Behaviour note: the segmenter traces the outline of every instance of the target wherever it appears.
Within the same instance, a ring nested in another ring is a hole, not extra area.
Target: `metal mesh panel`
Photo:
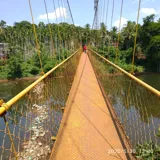
[[[79,60],[80,52],[78,52],[49,75],[49,76],[39,83],[24,96],[15,103],[11,107],[0,119],[0,160],[11,159],[49,159],[49,157],[53,143],[51,139],[52,136],[56,136],[59,128],[62,116],[62,108],[65,107],[66,100],[71,87],[71,84],[73,80]]]
[[[160,97],[153,93],[143,86],[110,64],[106,62],[106,61],[96,54],[91,52],[89,56],[98,78],[104,90],[118,117],[117,117],[121,123],[124,129],[126,135],[128,136],[133,148],[135,148],[137,144],[143,144],[145,141],[150,142],[152,141],[156,144],[160,143],[160,138],[157,137],[158,129],[160,122]]]

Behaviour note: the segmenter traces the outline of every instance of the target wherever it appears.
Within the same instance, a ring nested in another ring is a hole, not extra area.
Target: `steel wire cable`
[[[118,61],[118,57],[119,47],[118,49],[119,45],[120,38],[121,30],[121,23],[122,19],[123,7],[123,0],[121,1],[121,5],[120,18],[119,27],[118,34],[118,38],[116,46],[116,50],[115,63]]]
[[[43,68],[41,56],[39,44],[37,34],[35,25],[34,20],[33,14],[32,11],[32,6],[30,0],[28,0],[30,9],[30,12],[32,19],[33,28],[34,34],[36,45],[37,52],[39,59],[41,68],[42,74],[44,73],[44,69]]]
[[[52,55],[53,57],[56,53],[54,49],[54,44],[53,39],[52,35],[53,37],[52,27],[49,20],[48,11],[47,7],[46,0],[44,0],[44,4],[47,17],[48,25],[50,34],[50,38],[52,47],[52,51],[53,55]]]
[[[141,0],[139,0],[138,11],[137,16],[136,27],[136,31],[134,41],[134,46],[133,53],[132,62],[132,66],[131,73],[134,73],[134,63],[135,57],[136,47],[137,41],[138,29],[138,25],[140,13],[141,5]]]

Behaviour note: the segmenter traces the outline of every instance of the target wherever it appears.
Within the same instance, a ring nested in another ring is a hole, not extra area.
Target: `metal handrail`
[[[141,80],[130,73],[129,73],[115,64],[105,58],[96,52],[90,49],[89,50],[101,58],[112,66],[114,67],[126,75],[130,78],[137,82],[139,84],[147,89],[159,97],[160,97],[160,91],[157,90],[151,86]]]
[[[6,111],[10,109],[13,104],[14,104],[25,95],[32,89],[40,82],[50,75],[54,70],[55,72],[55,70],[66,62],[76,54],[80,49],[79,49],[70,56],[62,62],[46,73],[30,85],[14,97],[7,102],[2,104],[0,107],[0,116],[4,114]]]

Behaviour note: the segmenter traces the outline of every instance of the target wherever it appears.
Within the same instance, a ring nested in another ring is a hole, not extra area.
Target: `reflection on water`
[[[105,61],[104,61],[93,53],[94,54],[90,54],[90,58],[93,66],[97,74],[98,78],[102,85],[104,90],[107,94],[108,98],[116,113],[116,117],[121,123],[125,132],[129,138],[133,148],[139,143],[141,144],[147,141],[152,141],[156,143],[160,143],[160,139],[156,136],[158,132],[158,128],[160,125],[160,98],[156,95],[152,93],[147,89],[139,84],[117,69]],[[145,75],[140,77],[146,82],[147,82],[154,87],[158,89],[160,86],[160,82],[159,78],[154,75]]]
[[[52,73],[32,89],[12,106],[7,113],[6,116],[13,139],[16,150],[18,153],[18,157],[22,159],[49,159],[49,154],[50,154],[53,143],[50,138],[57,135],[62,117],[62,107],[64,107],[67,99],[68,93],[71,87],[76,70],[79,58],[79,54],[74,56],[68,61],[58,68]],[[2,118],[0,118],[0,159],[13,159],[14,155],[8,134],[6,134],[5,124]],[[1,94],[6,101],[15,95],[29,84],[23,83],[19,84],[11,83],[9,88],[6,88],[10,85],[3,84],[1,88]],[[5,95],[3,93],[5,89]]]
[[[22,81],[17,81],[1,82],[0,85],[0,99],[2,99],[6,102],[13,97],[18,93],[21,91],[33,82],[33,80],[28,80],[24,81],[20,80]]]
[[[160,100],[156,96],[151,93],[150,93],[144,88],[130,80],[124,76],[123,75],[121,76],[117,76],[109,77],[105,76],[100,78],[101,83],[102,83],[105,90],[108,94],[108,98],[109,98],[117,114],[119,119],[123,125],[124,128],[126,132],[129,137],[133,147],[135,147],[137,143],[144,143],[142,142],[147,141],[151,140],[155,142],[160,142],[156,137],[156,133],[158,133],[158,127],[160,124],[160,109],[159,111],[160,104]],[[110,81],[114,81],[113,85],[106,83]]]
[[[12,134],[13,134],[15,147],[19,150],[18,156],[23,157],[23,159],[29,159],[29,157],[36,158],[39,156],[44,159],[48,159],[53,143],[51,140],[51,136],[56,136],[59,128],[62,117],[62,113],[61,108],[65,105],[67,94],[71,86],[67,84],[69,84],[72,82],[73,76],[67,78],[63,76],[59,78],[48,78],[44,85],[43,83],[38,86],[37,85],[37,89],[33,89],[30,93],[20,100],[14,105],[11,108],[7,113],[6,117],[7,117],[9,123],[9,127]],[[14,157],[14,154],[10,152],[11,143],[7,134],[5,134],[5,126],[3,118],[0,118],[0,146],[4,146],[5,150],[0,149],[0,158],[8,160],[10,157]],[[1,93],[1,94],[6,101],[18,93],[32,82],[27,82],[23,81],[25,82],[15,83],[15,82],[7,84],[1,84],[1,91],[5,90],[5,94]],[[22,145],[22,141],[27,142]]]
[[[142,80],[156,89],[160,91],[160,74],[154,74],[156,75],[152,74],[145,74],[147,75],[143,75],[137,76],[137,77]]]

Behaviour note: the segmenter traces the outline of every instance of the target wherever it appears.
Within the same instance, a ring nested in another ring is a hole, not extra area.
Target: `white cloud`
[[[67,12],[66,8],[58,7],[60,8],[58,8],[52,13],[48,13],[49,20],[53,20],[51,21],[56,20],[56,16],[58,20],[60,17],[64,17],[67,18]],[[39,15],[38,19],[41,20],[47,20],[47,14],[42,14],[44,15]]]
[[[126,24],[127,24],[128,19],[127,19],[123,17],[121,19],[121,28]],[[115,25],[118,29],[119,28],[120,18],[118,21],[117,19],[114,23],[114,27]]]
[[[140,12],[145,15],[149,15],[153,14],[157,15],[159,13],[153,8],[141,8]]]

